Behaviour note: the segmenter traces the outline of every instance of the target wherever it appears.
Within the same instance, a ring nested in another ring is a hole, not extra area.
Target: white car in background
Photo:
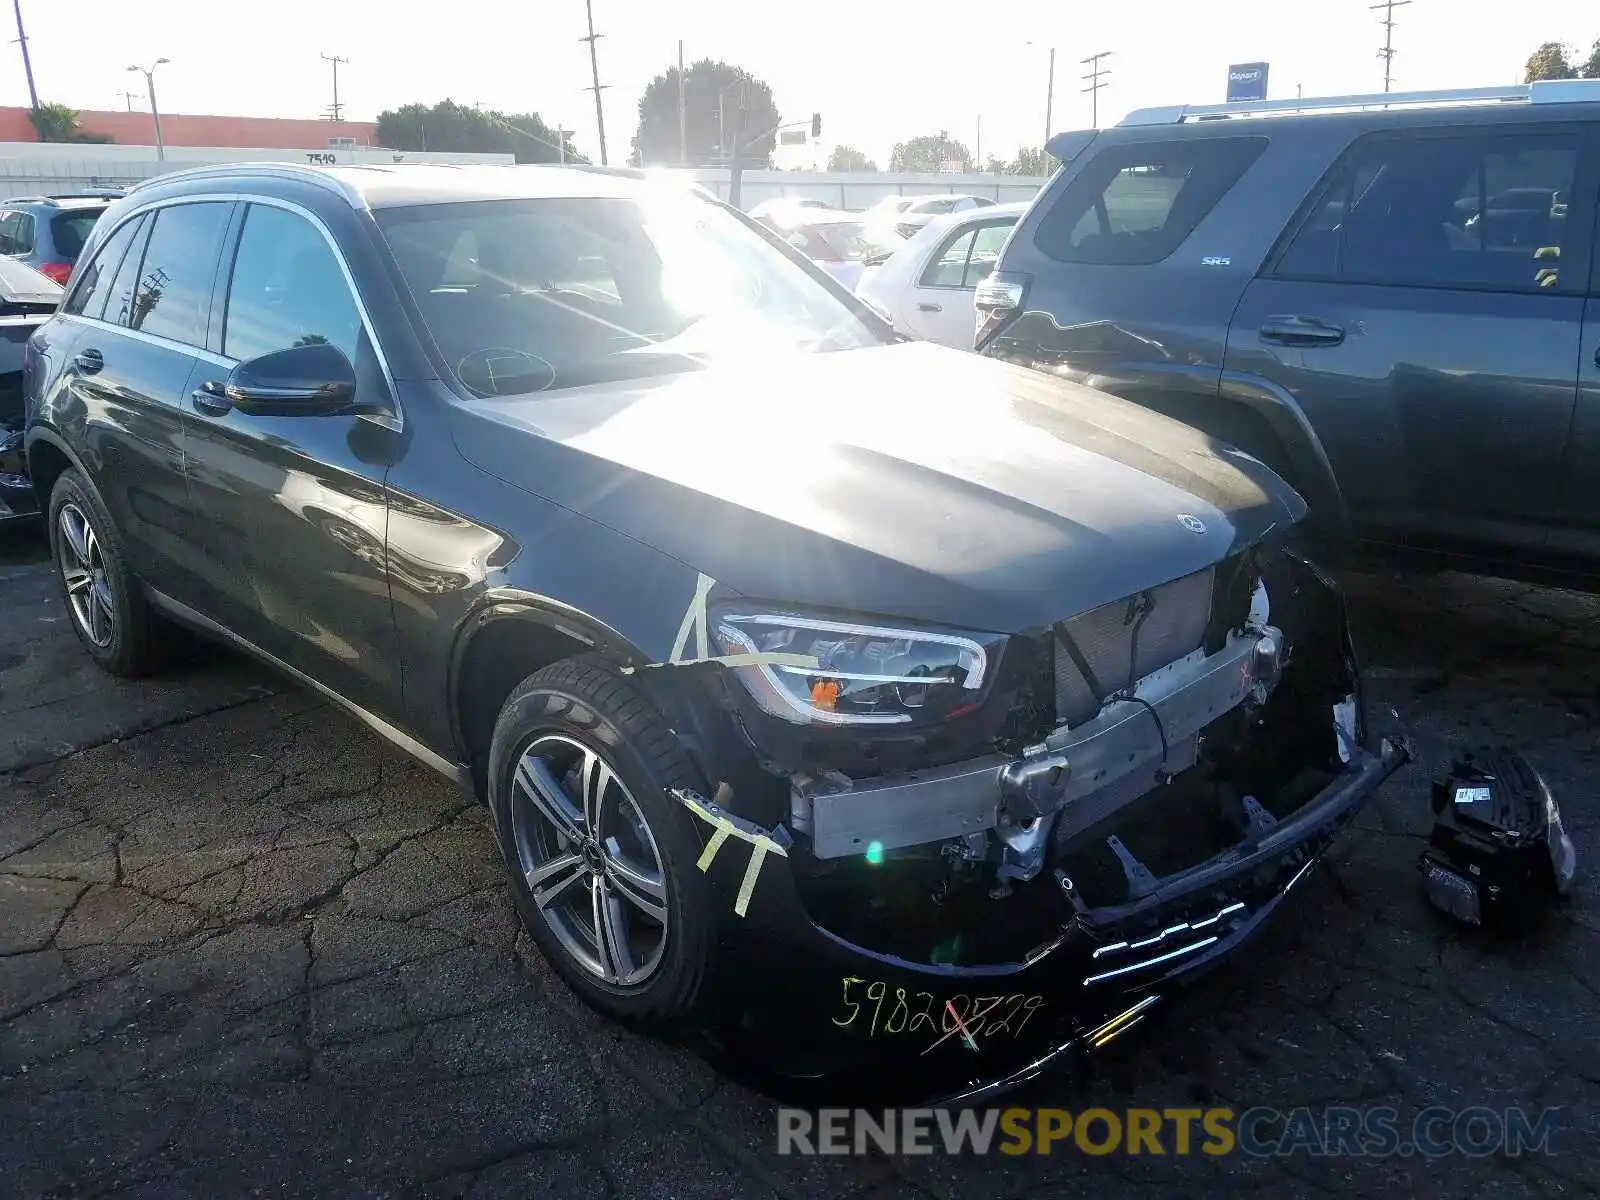
[[[899,243],[898,238],[887,244],[870,234],[860,214],[838,211],[807,210],[773,225],[774,229],[792,245],[853,292],[860,279],[867,259],[884,259]]]
[[[983,206],[936,217],[881,261],[867,266],[855,288],[857,295],[884,315],[904,335],[962,349],[973,349],[976,327],[974,291],[978,283],[992,271],[1008,235],[1029,206],[1027,203]]]
[[[897,213],[893,219],[893,228],[902,238],[910,238],[936,218],[948,214],[996,207],[996,201],[985,197],[965,194],[943,194],[913,197],[910,203]]]

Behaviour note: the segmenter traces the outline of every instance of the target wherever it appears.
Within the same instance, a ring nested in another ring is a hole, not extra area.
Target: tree
[[[1528,58],[1525,69],[1525,81],[1529,83],[1542,80],[1572,79],[1579,75],[1568,59],[1566,47],[1559,42],[1545,42]]]
[[[1600,79],[1600,39],[1596,39],[1591,49],[1589,56],[1579,67],[1580,74],[1586,79]]]
[[[1046,176],[1052,173],[1055,165],[1055,160],[1041,149],[1024,147],[1019,149],[1017,158],[1005,167],[1006,174],[1026,176]]]
[[[937,172],[943,170],[946,163],[955,162],[963,172],[971,170],[972,155],[965,145],[942,132],[936,135],[924,135],[896,144],[891,154],[889,170],[896,172]]]
[[[572,146],[570,131],[557,136],[536,113],[506,115],[494,110],[482,111],[445,99],[431,106],[415,102],[379,114],[377,133],[379,144],[395,150],[470,153],[511,153],[519,163],[556,162],[562,158],[561,148],[564,144],[566,162],[588,162]]]
[[[78,127],[78,113],[67,104],[42,104],[30,111],[29,115],[39,142],[108,144],[113,140],[107,135],[81,132]]]
[[[781,119],[768,84],[736,66],[709,58],[694,62],[683,74],[684,130],[689,165],[718,165],[731,157],[736,140],[745,142],[741,160],[746,167],[767,168],[776,144],[776,128]],[[650,80],[638,104],[639,126],[632,142],[631,165],[680,165],[679,70],[673,67]]]
[[[847,145],[838,145],[833,150],[828,161],[827,171],[832,172],[877,172],[879,168],[859,150]]]

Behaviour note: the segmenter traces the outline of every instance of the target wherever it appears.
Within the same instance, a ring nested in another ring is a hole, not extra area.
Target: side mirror
[[[350,410],[354,403],[357,383],[354,368],[343,352],[328,343],[309,343],[275,351],[235,365],[222,388],[223,398],[243,413],[267,416],[306,416],[329,415]]]

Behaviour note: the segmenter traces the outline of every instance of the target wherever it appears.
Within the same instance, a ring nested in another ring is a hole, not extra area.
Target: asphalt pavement
[[[681,1049],[623,1031],[579,1005],[520,934],[480,807],[319,699],[219,650],[152,684],[111,683],[77,650],[36,536],[0,529],[0,1195],[725,1197],[1196,1196],[1242,1191],[1264,1196],[1570,1197],[1600,1191],[1600,1043],[1592,1023],[1600,988],[1600,806],[1592,792],[1600,724],[1600,602],[1585,596],[1455,576],[1354,579],[1351,595],[1377,707],[1399,709],[1422,759],[1388,784],[1250,954],[1108,1049],[1091,1076],[1046,1079],[1018,1101],[1081,1108],[1390,1104],[1405,1118],[1429,1105],[1562,1108],[1550,1156],[1390,1158],[1052,1154],[1044,1159],[778,1156],[774,1107]],[[1462,738],[1523,746],[1558,791],[1580,851],[1580,895],[1531,941],[1504,946],[1447,925],[1422,903],[1415,861],[1428,826],[1427,781]]]

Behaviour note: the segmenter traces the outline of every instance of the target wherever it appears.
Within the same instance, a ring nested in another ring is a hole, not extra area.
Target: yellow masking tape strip
[[[734,911],[737,916],[744,917],[767,852],[768,842],[766,838],[754,843],[749,863],[734,905]]]
[[[698,869],[703,873],[707,871],[714,860],[718,852],[730,833],[735,831],[731,825],[724,821],[719,821],[712,836],[706,845],[697,863]]]
[[[770,853],[787,858],[787,852],[783,845],[765,834],[741,829],[728,818],[707,808],[684,791],[674,790],[672,794],[703,820],[715,827],[697,862],[698,869],[704,873],[708,870],[725,841],[731,836],[752,846],[752,850],[734,906],[735,915],[745,916],[766,857]]]

